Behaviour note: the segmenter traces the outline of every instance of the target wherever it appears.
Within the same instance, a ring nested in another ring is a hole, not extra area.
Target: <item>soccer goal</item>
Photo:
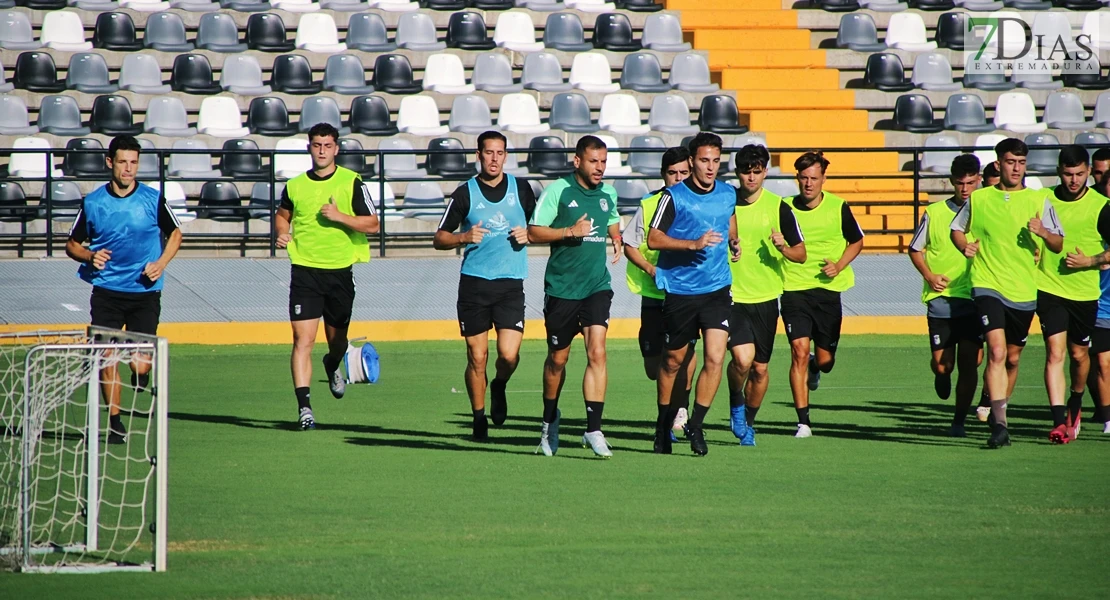
[[[164,338],[90,326],[81,331],[0,334],[0,566],[26,572],[162,571],[166,569],[167,503],[168,343]],[[108,406],[117,395],[114,380],[118,379],[119,422],[126,430],[125,436],[111,423]],[[149,378],[134,376],[135,371],[149,371]]]

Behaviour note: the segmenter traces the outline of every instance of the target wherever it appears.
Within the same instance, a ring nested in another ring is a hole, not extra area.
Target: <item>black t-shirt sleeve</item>
[[[537,201],[533,190],[530,184],[526,181],[522,179],[517,179],[518,195],[525,217],[526,222],[530,222],[534,212]]]
[[[795,214],[788,204],[781,202],[779,219],[781,231],[788,246],[794,246],[804,242],[804,238],[796,219]]]
[[[87,220],[82,204],[82,207],[79,211],[69,232],[69,238],[80,244],[82,244],[88,240],[88,235]]]
[[[354,215],[359,217],[372,216],[376,214],[374,206],[369,190],[361,179],[356,177],[354,181],[352,195],[352,208]]]
[[[279,208],[292,212],[294,210],[294,206],[288,194],[288,189],[286,186],[282,191],[280,200],[279,204]]]
[[[1101,210],[1097,222],[1097,229],[1105,244],[1110,244],[1110,205],[1105,205]]]
[[[864,238],[864,234],[847,203],[842,205],[842,234],[845,240],[850,244],[860,241]]]
[[[675,211],[671,195],[665,190],[661,196],[659,203],[653,216],[650,223],[650,228],[659,230],[664,233],[667,233],[675,218]]]
[[[163,235],[168,236],[179,229],[180,225],[172,210],[168,205],[166,198],[160,195],[158,203],[158,225]]]
[[[448,200],[448,205],[444,215],[439,225],[438,229],[452,233],[460,227],[470,210],[470,197],[468,185],[465,183],[456,188]]]

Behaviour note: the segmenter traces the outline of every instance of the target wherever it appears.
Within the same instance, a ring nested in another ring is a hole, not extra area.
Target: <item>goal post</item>
[[[97,327],[79,331],[43,331],[0,335],[0,565],[26,572],[165,571],[167,532],[169,351],[166,338]],[[125,436],[109,419],[109,405],[116,405]],[[150,379],[136,375],[144,371]]]

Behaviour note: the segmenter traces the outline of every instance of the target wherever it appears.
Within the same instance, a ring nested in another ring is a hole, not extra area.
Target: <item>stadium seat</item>
[[[565,10],[566,7],[561,0],[517,0],[516,5],[518,7],[523,6],[535,12],[548,12]]]
[[[469,50],[489,50],[497,46],[488,36],[486,24],[481,14],[473,12],[459,12],[451,15],[446,32],[446,43],[447,47]]]
[[[468,154],[460,140],[453,138],[435,138],[429,142],[427,150],[449,151],[449,153],[431,153],[427,155],[426,169],[430,175],[436,175],[449,178],[454,177],[464,177],[471,176],[475,171],[475,167],[467,163],[466,159]]]
[[[339,12],[351,12],[353,13],[365,11],[368,7],[368,3],[363,0],[322,0],[320,5],[321,9]]]
[[[234,183],[227,182],[207,181],[201,188],[196,209],[198,219],[210,219],[218,221],[244,221],[249,217],[248,213],[242,209],[242,204],[239,192]]]
[[[201,16],[199,23],[195,44],[197,48],[222,53],[238,53],[248,49],[247,44],[239,42],[238,29],[234,20],[228,13],[208,13]]]
[[[28,207],[24,190],[17,182],[0,181],[0,222],[25,222],[35,220],[38,216],[37,208]]]
[[[628,52],[640,50],[642,46],[640,41],[634,39],[631,24],[627,16],[621,13],[608,13],[597,16],[593,31],[592,41],[594,48],[618,52]]]
[[[619,91],[620,85],[612,82],[612,76],[607,56],[598,52],[588,52],[574,55],[570,76],[570,82],[573,87],[595,93],[611,93]]]
[[[573,171],[568,155],[564,152],[532,152],[538,150],[565,150],[565,146],[561,138],[554,136],[538,136],[531,138],[529,143],[528,168],[530,172],[553,177],[563,176]]]
[[[656,12],[661,10],[665,7],[654,0],[616,0],[615,4],[617,8],[627,10],[633,12]]]
[[[986,121],[986,111],[981,98],[975,94],[953,94],[948,97],[945,111],[944,126],[945,130],[953,130],[966,133],[982,133],[994,131],[994,124]]]
[[[3,65],[4,64],[0,63],[0,93],[4,93],[12,91],[14,89],[14,85],[10,82],[7,81],[3,71]]]
[[[1087,35],[1091,41],[1090,45],[1100,50],[1110,50],[1110,11],[1102,10],[1089,12],[1084,18],[1081,33]]]
[[[66,8],[66,0],[9,0],[7,4],[25,8],[32,10],[40,10],[45,11],[60,10]]]
[[[529,134],[546,133],[550,128],[549,124],[540,123],[539,109],[534,97],[523,93],[516,93],[503,95],[498,112],[498,128],[516,133]]]
[[[613,3],[608,3],[603,0],[564,0],[564,4],[569,8],[576,9],[583,12],[592,13],[608,13],[614,11],[616,7]]]
[[[258,182],[253,184],[248,204],[248,218],[264,221],[270,221],[272,213],[276,213],[279,208],[284,184],[277,183],[271,197],[271,185],[267,182]],[[338,155],[336,159],[337,165],[339,161]]]
[[[152,15],[148,18],[144,32],[143,41],[144,47],[166,52],[186,52],[194,50],[194,44],[187,41],[185,25],[179,16],[175,13],[164,12]]]
[[[415,178],[428,176],[426,170],[417,167],[416,157],[413,153],[414,148],[408,140],[401,138],[387,138],[379,142],[378,149],[385,151],[402,151],[404,154],[386,154],[382,156],[381,168],[385,177],[406,178]]]
[[[733,136],[727,143],[727,148],[735,148],[740,149],[747,145],[758,145],[767,148],[768,144],[764,138],[757,135],[748,134],[744,135]],[[736,169],[737,152],[732,152],[729,157],[728,164],[728,173],[734,173]],[[781,170],[779,167],[769,166],[767,170],[769,175],[781,174]]]
[[[711,95],[703,98],[699,113],[698,123],[700,130],[726,134],[738,134],[747,133],[748,128],[739,124],[739,112],[735,101],[731,96],[717,95]]]
[[[268,176],[268,171],[263,167],[261,154],[257,152],[246,152],[259,150],[257,143],[249,139],[231,139],[224,142],[222,146],[222,151],[240,151],[235,153],[224,153],[219,156],[219,172],[224,176],[248,179],[256,179]]]
[[[401,132],[421,136],[435,136],[444,135],[449,132],[448,126],[441,124],[439,118],[439,110],[434,98],[426,95],[406,96],[401,100],[397,124],[398,128]]]
[[[127,13],[115,12],[101,13],[97,16],[94,30],[93,43],[94,47],[108,50],[123,51],[136,51],[142,49],[142,44],[138,41],[134,22]]]
[[[827,12],[849,12],[859,10],[861,7],[857,0],[816,0],[816,3],[819,7]]]
[[[1065,57],[1061,53],[1073,54],[1077,49],[1075,38],[1066,12],[1043,12],[1036,15],[1031,26],[1031,34],[1035,44],[1039,43],[1043,47],[1042,57],[1052,60],[1061,60]]]
[[[456,54],[438,53],[429,56],[425,67],[423,83],[423,89],[443,94],[472,94],[475,90],[475,85],[466,82],[464,70],[461,60]]]
[[[186,178],[207,179],[219,177],[222,173],[212,168],[212,156],[208,153],[178,153],[169,154],[167,171],[170,176]],[[172,150],[209,151],[208,146],[203,142],[196,140],[177,140],[172,143]]]
[[[148,184],[154,189],[160,191],[165,198],[167,205],[180,223],[186,223],[194,220],[198,217],[195,212],[189,209],[187,202],[186,195],[180,183],[172,181],[165,182],[164,186],[158,181],[153,181]],[[147,146],[143,144],[150,142],[144,139],[140,139],[140,145],[147,150]],[[142,162],[145,153],[140,153],[140,162]],[[157,171],[159,170],[155,169],[155,178],[158,178]]]
[[[1053,79],[1052,73],[1038,73],[1016,72],[1012,73],[1012,80],[1018,87],[1035,90],[1054,90],[1062,88],[1064,85],[1062,81]]]
[[[339,140],[340,149],[339,153],[336,157],[336,164],[353,171],[362,176],[372,172],[367,163],[367,155],[361,153],[364,149],[360,142],[356,139],[344,137]]]
[[[15,135],[32,135],[39,132],[39,127],[30,125],[27,105],[22,98],[14,95],[5,94],[0,96],[0,135],[10,136]]]
[[[1110,89],[1110,78],[1102,76],[1102,67],[1097,54],[1092,53],[1086,61],[1079,61],[1084,65],[1082,73],[1065,73],[1063,76],[1063,86],[1085,90],[1094,90],[1098,91]]]
[[[409,12],[419,10],[419,4],[416,2],[410,2],[407,0],[369,0],[369,8],[378,8],[390,12]]]
[[[619,179],[612,183],[617,195],[617,203],[619,215],[633,215],[639,208],[641,200],[651,192],[643,179]]]
[[[271,8],[269,0],[219,0],[220,8],[227,10],[232,10],[243,13],[249,13],[265,11]]]
[[[602,102],[598,123],[600,127],[618,134],[635,135],[644,135],[651,129],[641,121],[638,102],[635,97],[627,94],[611,94],[605,96]]]
[[[1029,153],[1027,159],[1027,169],[1031,172],[1052,172],[1056,170],[1060,150],[1039,148],[1041,146],[1060,145],[1060,141],[1055,135],[1047,133],[1041,133],[1027,135],[1024,140],[1029,148]]]
[[[867,60],[864,75],[864,84],[869,87],[873,87],[883,91],[899,92],[912,90],[915,83],[906,79],[904,65],[897,54],[884,52],[870,55]]]
[[[175,91],[181,91],[191,94],[206,95],[219,93],[223,90],[220,85],[214,82],[212,70],[207,58],[201,54],[185,54],[175,57],[171,77],[171,88]]]
[[[395,50],[397,46],[389,38],[385,23],[381,16],[375,13],[361,13],[352,15],[348,23],[347,36],[345,42],[349,49],[355,49],[367,52],[389,52]]]
[[[93,103],[90,119],[90,129],[95,133],[99,133],[110,136],[125,135],[136,135],[142,132],[142,127],[133,123],[133,113],[130,105],[126,98],[116,95],[103,95],[97,97]]]
[[[969,73],[965,71],[962,80],[963,87],[970,89],[979,89],[985,91],[1008,91],[1016,88],[1016,84],[1006,78],[1003,72],[999,71],[988,73],[979,74],[975,73]]]
[[[290,179],[312,169],[312,159],[308,152],[306,140],[301,136],[281,139],[276,142],[274,149],[278,151],[286,151],[291,152],[275,154],[273,160],[273,166],[276,176],[283,179]]]
[[[427,221],[438,222],[442,219],[446,206],[443,192],[439,184],[435,182],[414,182],[407,185],[403,201],[402,209],[406,217]]]
[[[916,94],[907,94],[898,97],[895,105],[893,119],[896,128],[914,133],[931,133],[941,131],[943,127],[934,118],[933,108],[927,96]]]
[[[138,175],[139,179],[156,180],[161,177],[161,164],[162,160],[156,151],[154,143],[150,140],[145,138],[137,138],[141,149],[139,158]],[[184,202],[184,192],[182,191],[181,195],[182,203]],[[156,185],[158,181],[154,181],[151,185]],[[166,199],[169,200],[168,194]]]
[[[352,132],[372,136],[385,136],[397,134],[398,129],[392,121],[389,108],[384,98],[374,95],[365,95],[354,99],[351,104],[348,124]]]
[[[907,3],[896,0],[864,0],[859,3],[868,9],[877,12],[896,12],[909,9],[909,7]]]
[[[1110,137],[1103,133],[1099,132],[1086,132],[1075,135],[1074,143],[1089,148],[1092,147],[1106,145],[1110,145]]]
[[[143,126],[145,132],[168,137],[190,137],[197,134],[196,128],[189,126],[187,113],[181,100],[175,97],[157,97],[151,99],[148,105]]]
[[[1077,130],[1083,130],[1092,127],[1092,123],[1086,121],[1084,105],[1080,96],[1072,92],[1056,92],[1049,95],[1044,108],[1043,120],[1048,129]]]
[[[952,68],[948,60],[943,54],[934,52],[925,54],[919,54],[915,59],[912,77],[912,82],[915,87],[930,91],[948,92],[962,90],[962,84],[953,81]]]
[[[504,11],[512,9],[516,4],[515,0],[468,0],[468,3],[476,9],[488,11]]]
[[[662,77],[662,70],[658,60],[655,55],[647,52],[639,52],[626,56],[621,70],[620,83],[621,89],[649,93],[660,93],[669,91],[671,87],[669,83],[664,83]]]
[[[49,95],[42,99],[39,106],[38,127],[41,132],[64,137],[88,135],[92,130],[83,124],[80,109],[74,97],[63,95]]]
[[[927,137],[925,141],[925,151],[921,156],[921,170],[948,176],[951,174],[951,163],[953,159],[960,155],[959,148],[960,144],[958,139],[954,136],[943,134],[935,134]],[[941,150],[946,148],[952,150]]]
[[[518,11],[510,11],[499,14],[494,33],[494,41],[497,46],[510,50],[524,53],[542,51],[545,45],[535,41],[535,30],[530,14]]]
[[[662,156],[667,147],[663,139],[657,136],[635,136],[628,147],[632,149],[655,149],[659,152],[630,152],[628,160],[629,166],[634,172],[644,175],[655,176],[659,175]]]
[[[960,7],[968,11],[982,12],[995,11],[999,11],[1006,7],[1001,0],[964,0],[960,3]]]
[[[218,2],[207,0],[171,0],[168,6],[172,9],[177,9],[188,12],[204,13],[218,11],[221,7]],[[103,0],[93,0],[93,2],[98,2]]]
[[[293,42],[287,40],[287,30],[281,18],[277,15],[269,13],[257,13],[250,15],[247,21],[245,36],[245,41],[250,49],[268,52],[290,52],[296,47]],[[356,20],[352,19],[352,26]]]
[[[656,131],[669,134],[685,135],[697,133],[698,127],[691,124],[689,107],[682,95],[672,94],[667,95],[658,95],[653,98],[648,123],[651,131]]]
[[[296,54],[289,54],[276,57],[273,64],[269,84],[274,91],[292,94],[316,94],[322,91],[322,83],[314,82],[312,78],[311,66],[305,56]]]
[[[927,11],[932,11],[953,10],[957,4],[955,0],[911,0],[911,4],[920,10]]]
[[[489,106],[483,97],[474,95],[457,96],[453,101],[449,122],[449,131],[473,134],[479,134],[487,130],[493,129]]]
[[[374,64],[372,85],[377,90],[395,94],[413,94],[418,93],[422,90],[422,86],[414,82],[412,67],[405,55],[395,54],[378,55]]]
[[[679,18],[672,14],[653,14],[646,17],[642,33],[642,45],[646,48],[662,52],[685,52],[691,50],[691,45],[683,40],[683,35]],[[545,44],[546,42],[546,30],[545,32]]]
[[[940,48],[944,48],[952,50],[961,51],[964,49],[964,44],[965,32],[967,28],[967,20],[968,16],[966,12],[950,12],[939,16],[934,40]]]
[[[891,15],[886,32],[885,44],[889,47],[914,52],[931,51],[937,49],[937,43],[927,40],[925,25],[920,15],[916,13],[904,12]]]
[[[65,86],[68,89],[94,94],[111,93],[118,90],[118,85],[110,82],[108,66],[103,56],[95,53],[79,53],[71,56],[67,71]]]
[[[310,13],[319,11],[321,7],[319,3],[314,2],[311,0],[270,0],[271,5],[276,9],[297,13]]]
[[[326,62],[322,89],[346,95],[361,95],[373,92],[374,88],[366,82],[365,75],[366,70],[358,56],[353,54],[341,54],[329,56]]]
[[[568,52],[584,52],[593,49],[593,45],[585,41],[583,24],[575,13],[554,13],[547,16],[544,29],[543,44],[546,48],[556,49]]]
[[[1104,92],[1098,96],[1096,103],[1092,120],[1095,127],[1106,128],[1110,128],[1110,92]]]
[[[413,12],[400,15],[395,37],[398,47],[414,51],[421,51],[432,52],[442,50],[447,47],[446,43],[438,40],[435,25],[430,16],[422,12]]]
[[[201,103],[198,120],[198,129],[201,134],[221,138],[243,137],[250,134],[250,130],[242,125],[242,119],[236,99],[225,96],[205,98]]]
[[[571,85],[564,80],[562,69],[559,58],[552,54],[545,52],[533,52],[525,56],[521,80],[524,89],[530,89],[543,92],[559,92],[571,90]]]
[[[606,165],[605,176],[610,177],[628,175],[632,174],[631,168],[624,163],[621,153],[615,149],[621,146],[614,137],[607,135],[599,135],[597,136],[606,146],[608,155]]]
[[[171,86],[163,83],[161,71],[158,61],[153,54],[128,54],[124,59],[120,71],[119,84],[120,88],[137,94],[154,95],[166,94],[172,91]]]
[[[92,49],[92,43],[85,40],[84,29],[79,16],[76,12],[62,11],[47,12],[43,19],[40,39],[40,43],[45,47],[61,51],[78,52]]]
[[[337,129],[341,135],[350,135],[350,129],[343,125],[339,106],[333,98],[325,96],[316,96],[305,99],[302,104],[299,117],[298,129],[300,133],[307,133],[312,126],[321,123],[328,123]]]
[[[476,89],[496,94],[519,92],[523,90],[522,84],[514,82],[513,69],[506,55],[498,52],[487,52],[477,56],[472,73],[472,81]]]
[[[380,219],[388,223],[403,220],[405,217],[403,212],[397,207],[395,194],[390,183],[382,181],[375,180],[366,182],[375,209]]]
[[[467,9],[467,4],[466,0],[420,0],[419,3],[422,8],[441,11],[461,11]]]
[[[75,219],[82,206],[83,200],[83,195],[77,183],[72,181],[52,181],[48,187],[44,188],[44,195],[48,196],[49,216],[52,220],[70,220]],[[40,204],[47,204],[42,201],[47,198],[40,199]]]
[[[251,96],[265,95],[271,93],[271,87],[263,83],[261,66],[254,56],[244,54],[229,57],[225,60],[221,71],[220,84],[222,89],[238,95]]]
[[[107,177],[110,173],[105,162],[105,149],[99,141],[93,138],[75,138],[67,141],[65,148],[69,150],[77,150],[85,152],[76,152],[64,155],[61,169],[65,176],[82,177]]]
[[[585,96],[579,93],[560,93],[553,96],[549,120],[551,128],[574,133],[592,133],[599,130],[599,126],[592,121],[590,106]]]
[[[335,21],[331,15],[326,13],[310,13],[302,16],[296,28],[295,47],[317,53],[330,54],[347,51],[346,44],[338,41],[338,33]]]
[[[1022,26],[1023,20],[1017,12],[1011,11],[997,11],[989,14],[987,18],[1006,19],[1002,24],[1002,35],[1005,46],[1005,56],[1012,57],[1019,55],[1027,42],[1026,35],[1026,28]],[[995,57],[999,56],[998,45],[1000,35],[997,31],[986,43],[986,54]],[[972,10],[965,1],[965,8]]]
[[[47,153],[26,153],[12,154],[8,166],[9,176],[17,178],[44,178],[47,174]],[[10,146],[14,149],[36,149],[49,150],[52,146],[50,142],[44,138],[34,137],[22,137],[16,139]],[[51,164],[51,177],[59,177],[63,175],[61,169],[54,169]]]
[[[51,55],[45,52],[22,52],[17,58],[13,75],[14,88],[37,92],[53,93],[62,91],[66,88],[64,82],[58,80],[55,63]]]
[[[711,83],[709,66],[705,57],[695,52],[687,52],[676,55],[673,60],[669,75],[668,82],[672,88],[685,92],[696,93],[709,93],[718,91],[719,85]]]
[[[1023,11],[1043,11],[1051,9],[1053,5],[1052,1],[1042,0],[1003,0],[1004,5],[1008,8]]]
[[[120,7],[140,12],[158,12],[166,10],[170,8],[169,2],[161,0],[120,0]]]
[[[886,44],[879,42],[876,25],[872,17],[866,13],[846,13],[841,18],[838,29],[836,44],[838,48],[845,48],[861,52],[874,52],[886,49]]]
[[[1020,133],[1040,133],[1046,129],[1046,124],[1036,122],[1036,110],[1032,99],[1028,94],[1019,92],[1013,92],[1000,95],[997,101],[994,118],[994,124],[996,128]]]

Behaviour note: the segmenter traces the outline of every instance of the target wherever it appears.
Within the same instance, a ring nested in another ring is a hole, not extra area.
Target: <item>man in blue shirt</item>
[[[688,143],[692,174],[686,180],[664,190],[651,222],[647,240],[649,249],[660,251],[655,278],[658,286],[665,294],[663,307],[665,355],[658,378],[658,412],[654,448],[656,453],[671,454],[670,428],[675,416],[670,407],[671,393],[678,373],[691,349],[689,342],[701,333],[704,340],[704,362],[697,381],[693,411],[687,424],[692,452],[701,457],[708,451],[702,430],[703,420],[719,387],[727,345],[732,302],[730,290],[732,281],[729,259],[731,247],[734,260],[739,257],[736,236],[736,188],[715,180],[720,168],[721,138],[703,131]]]
[[[180,247],[181,235],[178,222],[160,192],[135,180],[138,169],[140,145],[132,136],[118,136],[109,145],[106,162],[111,172],[111,181],[87,195],[70,231],[66,247],[67,255],[82,264],[78,272],[79,277],[93,286],[90,302],[92,325],[153,335],[157,333],[163,272]],[[120,417],[120,381],[117,366],[102,369],[101,379],[104,396],[109,405],[110,424],[109,443],[125,443],[126,430]],[[149,383],[150,361],[139,359],[131,363],[132,385],[144,390]]]
[[[492,327],[497,329],[497,353],[495,378],[490,386],[491,404],[490,414],[496,427],[502,425],[507,417],[506,386],[518,363],[525,318],[525,300],[523,282],[527,275],[527,225],[535,208],[536,200],[530,184],[502,172],[507,154],[507,140],[500,132],[486,130],[477,139],[477,159],[481,169],[479,174],[459,186],[452,195],[433,241],[435,249],[448,250],[465,247],[458,291],[457,308],[460,331],[467,344],[467,365],[464,376],[473,412],[473,438],[480,441],[488,437],[488,423],[485,412],[485,393],[487,385],[488,332]]]

